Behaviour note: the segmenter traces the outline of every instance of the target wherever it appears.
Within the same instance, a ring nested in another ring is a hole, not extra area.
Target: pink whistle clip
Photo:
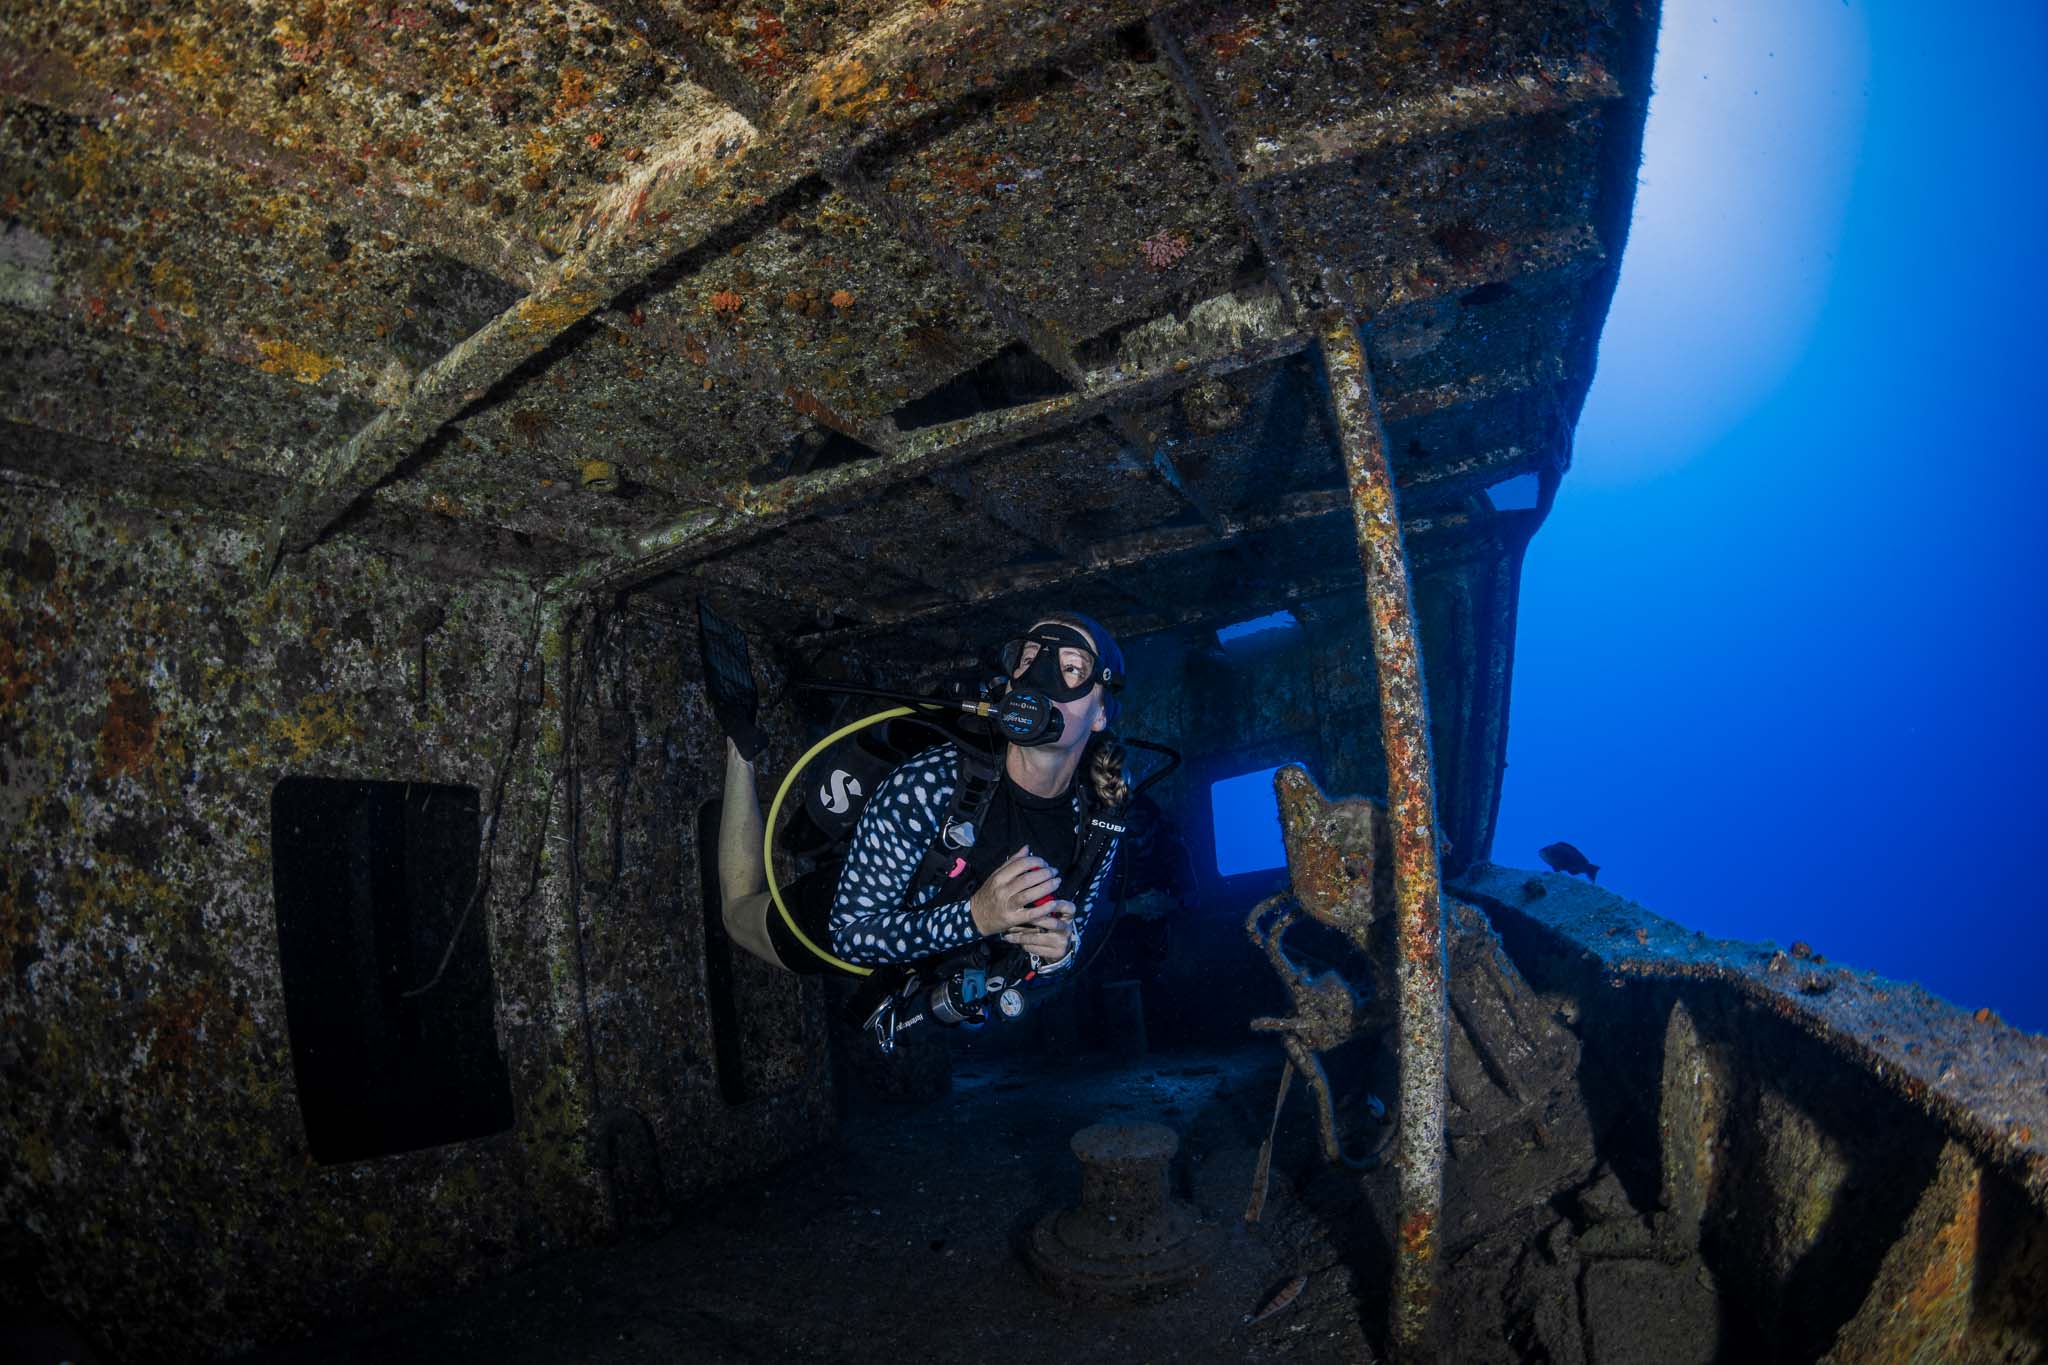
[[[955,863],[951,870],[947,873],[948,878],[957,878],[967,867],[964,857],[956,857]]]

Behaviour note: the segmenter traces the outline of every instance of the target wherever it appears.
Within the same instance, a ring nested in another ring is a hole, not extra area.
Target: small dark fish
[[[1584,854],[1569,843],[1558,842],[1539,848],[1538,854],[1553,870],[1569,874],[1585,874],[1589,881],[1597,882],[1598,866],[1591,863]]]
[[[1308,1275],[1304,1274],[1296,1277],[1281,1287],[1256,1311],[1246,1315],[1241,1321],[1241,1325],[1252,1324],[1274,1315],[1286,1308],[1296,1299],[1308,1282]]]

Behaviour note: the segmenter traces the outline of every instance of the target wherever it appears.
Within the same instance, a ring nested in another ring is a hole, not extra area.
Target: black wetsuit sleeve
[[[1081,899],[1077,901],[1070,949],[1062,959],[1038,969],[1038,974],[1042,976],[1064,971],[1078,959],[1090,924],[1110,893],[1114,867],[1120,847],[1120,839],[1113,839],[1105,851],[1101,862]]]
[[[872,965],[917,961],[980,939],[967,899],[947,900],[937,887],[923,904],[907,905],[918,869],[948,810],[957,776],[957,757],[950,748],[940,748],[900,764],[879,786],[857,822],[828,922],[836,954],[855,964]]]

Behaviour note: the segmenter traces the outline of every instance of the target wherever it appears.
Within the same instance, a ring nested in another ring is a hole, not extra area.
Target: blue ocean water
[[[2048,904],[2035,860],[2048,732],[2041,723],[2048,442],[2042,379],[2044,192],[2048,123],[2038,102],[2048,5],[1992,0],[1958,11],[1910,3],[1667,2],[1636,215],[1570,474],[1526,561],[1496,862],[1536,867],[1538,846],[1568,839],[1603,867],[1600,884],[1712,936],[1809,942],[1832,959],[1921,984],[1958,1004],[2048,1032]]]

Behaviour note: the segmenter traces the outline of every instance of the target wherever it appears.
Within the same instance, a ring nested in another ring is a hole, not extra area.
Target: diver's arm
[[[1108,892],[1115,862],[1120,849],[1120,840],[1112,841],[1085,893],[1077,902],[1066,955],[1056,961],[1048,962],[1035,970],[1042,976],[1064,971],[1077,960],[1085,933],[1095,909],[1101,905]]]
[[[948,809],[957,775],[957,757],[950,748],[941,748],[902,763],[880,785],[861,814],[841,875],[829,921],[835,954],[862,966],[915,961],[980,939],[966,897],[904,908],[918,868]]]

